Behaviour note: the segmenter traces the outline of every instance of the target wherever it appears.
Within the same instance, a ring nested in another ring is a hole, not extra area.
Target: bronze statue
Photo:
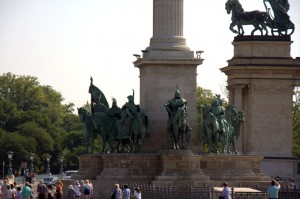
[[[252,37],[254,35],[255,31],[259,30],[262,36],[264,31],[266,31],[264,35],[268,35],[268,27],[270,28],[273,36],[276,35],[280,36],[289,35],[293,34],[294,30],[294,24],[290,21],[289,16],[287,12],[289,9],[289,5],[288,0],[264,0],[263,2],[266,8],[266,12],[257,11],[257,10],[249,12],[245,12],[240,3],[239,0],[228,0],[225,4],[225,8],[228,14],[232,14],[231,18],[232,22],[229,27],[231,31],[238,34],[238,36],[243,36],[244,32],[243,25],[253,25],[254,27],[251,33]],[[233,29],[236,25],[238,30]],[[271,9],[275,15],[272,16]]]
[[[268,12],[269,16],[267,23],[268,27],[271,28],[272,34],[273,35],[277,34],[277,35],[281,36],[288,35],[292,35],[295,29],[294,24],[290,21],[290,17],[287,13],[290,7],[288,0],[265,0],[263,1],[267,12]],[[268,2],[271,7],[270,9],[268,6]],[[273,12],[273,17],[271,11],[271,9]]]
[[[235,147],[235,139],[239,138],[240,132],[240,126],[244,121],[245,114],[241,111],[237,111],[235,106],[230,105],[225,108],[222,105],[222,101],[220,95],[216,95],[216,97],[212,102],[211,106],[206,105],[202,105],[203,127],[203,143],[208,145],[208,153],[219,153],[218,147],[218,143],[221,142],[221,152],[225,154],[226,153],[230,154],[232,153],[230,149],[232,147],[234,153],[238,155],[238,153]]]
[[[80,120],[80,121],[84,123],[84,135],[86,148],[85,151],[86,154],[91,153],[93,153],[93,137],[95,133],[94,132],[95,130],[94,125],[92,119],[92,117],[89,111],[81,107],[82,108],[77,108]]]
[[[267,31],[266,32],[265,35],[267,35],[268,31],[266,22],[268,17],[268,15],[266,12],[254,11],[249,12],[245,12],[242,6],[238,0],[227,0],[225,7],[227,14],[232,14],[231,18],[232,22],[229,27],[232,32],[237,33],[239,37],[240,36],[244,35],[244,32],[243,25],[253,25],[254,29],[252,30],[251,35],[254,35],[255,31],[260,30],[262,36],[263,34],[263,30]],[[233,29],[236,25],[238,29],[238,30]]]
[[[144,150],[143,146],[145,137],[149,136],[148,118],[144,111],[139,106],[134,103],[134,90],[132,95],[128,96],[128,101],[122,108],[118,108],[116,99],[112,98],[112,107],[110,108],[105,96],[101,90],[93,84],[93,78],[91,77],[91,81],[89,89],[89,93],[91,94],[91,112],[83,108],[78,109],[78,112],[80,119],[84,124],[84,131],[86,143],[86,153],[93,153],[93,141],[96,135],[99,134],[103,141],[103,146],[101,151],[104,152],[110,153],[115,151],[120,152],[120,144],[122,147],[121,152],[128,151],[136,152],[136,146],[140,146],[142,152]],[[123,150],[126,144],[127,150]]]
[[[142,153],[144,150],[144,142],[145,138],[149,136],[148,122],[148,118],[143,110],[141,110],[140,106],[135,104],[134,101],[134,89],[133,91],[133,95],[130,95],[126,98],[128,98],[128,102],[124,104],[121,110],[121,118],[118,123],[118,134],[117,139],[119,139],[122,144],[122,149],[120,150],[124,151],[124,142],[125,144],[127,139],[131,140],[130,145],[130,149],[132,152],[136,152],[136,146],[140,146]],[[125,143],[124,141],[125,138]],[[140,144],[139,142],[140,139]]]
[[[176,149],[180,149],[179,144],[179,139],[181,136],[182,146],[184,149],[184,143],[183,141],[185,136],[185,141],[189,141],[191,128],[190,127],[188,122],[187,109],[187,101],[184,99],[180,97],[180,93],[177,85],[177,89],[176,89],[174,98],[169,100],[165,105],[164,105],[168,113],[169,120],[168,121],[167,129],[168,131],[171,135],[173,139],[173,148]]]

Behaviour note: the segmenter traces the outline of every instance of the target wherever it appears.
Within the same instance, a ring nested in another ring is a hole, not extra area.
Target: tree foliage
[[[293,153],[296,157],[300,157],[300,88],[298,87],[294,89],[293,106],[292,112],[293,124],[293,147],[292,151]]]
[[[0,142],[1,146],[0,153],[0,161],[7,161],[7,151],[13,151],[13,168],[15,172],[20,171],[21,162],[29,162],[29,157],[30,153],[35,153],[34,159],[35,171],[44,172],[46,154],[52,155],[51,162],[54,168],[51,167],[54,173],[59,171],[59,164],[58,160],[59,156],[64,155],[64,146],[71,151],[76,151],[77,154],[68,154],[73,160],[80,151],[73,150],[82,147],[83,141],[82,125],[77,114],[73,114],[74,108],[74,103],[63,104],[63,98],[59,92],[53,90],[51,86],[44,86],[39,84],[36,77],[28,76],[20,76],[9,73],[0,76]],[[68,141],[73,134],[76,141],[72,142]],[[73,167],[78,167],[78,160],[76,165],[73,164]]]

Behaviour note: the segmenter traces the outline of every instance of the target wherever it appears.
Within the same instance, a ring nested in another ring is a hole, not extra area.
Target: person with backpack
[[[121,189],[120,188],[119,184],[115,184],[112,196],[111,195],[111,199],[122,199],[123,197],[123,193]]]
[[[83,184],[84,188],[84,192],[83,190],[84,198],[87,199],[92,199],[93,194],[92,196],[93,187],[92,183],[88,180],[86,180],[84,186]]]

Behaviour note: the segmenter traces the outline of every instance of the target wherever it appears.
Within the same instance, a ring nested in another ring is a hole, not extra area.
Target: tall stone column
[[[189,49],[186,45],[186,41],[183,35],[183,0],[153,0],[153,36],[150,41],[150,45],[148,50],[172,50],[189,51]]]
[[[148,115],[151,134],[150,140],[145,142],[145,150],[151,152],[172,148],[172,140],[171,136],[167,131],[167,127],[168,115],[164,105],[169,99],[173,98],[176,88],[177,84],[181,93],[181,97],[187,100],[188,104],[188,111],[189,125],[193,128],[192,132],[191,143],[188,147],[196,151],[200,151],[200,142],[198,138],[199,130],[197,129],[196,112],[196,86],[197,66],[203,63],[203,59],[194,57],[194,52],[189,49],[186,45],[186,41],[183,35],[183,0],[153,0],[153,36],[150,40],[150,45],[143,51],[143,55],[134,62],[134,66],[140,68],[140,105],[145,110]]]

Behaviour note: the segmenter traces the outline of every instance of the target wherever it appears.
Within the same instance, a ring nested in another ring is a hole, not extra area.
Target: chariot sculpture
[[[251,32],[252,37],[258,29],[262,35],[268,35],[268,28],[270,28],[273,36],[288,36],[293,34],[295,27],[293,23],[291,22],[290,17],[287,13],[289,9],[290,5],[289,6],[288,0],[263,0],[264,5],[266,10],[265,12],[255,10],[250,12],[245,12],[242,6],[238,0],[227,0],[226,5],[225,3],[225,8],[228,14],[231,14],[231,23],[229,29],[240,36],[244,36],[244,30],[243,25],[253,25],[254,29]],[[236,26],[237,30],[233,28]]]

